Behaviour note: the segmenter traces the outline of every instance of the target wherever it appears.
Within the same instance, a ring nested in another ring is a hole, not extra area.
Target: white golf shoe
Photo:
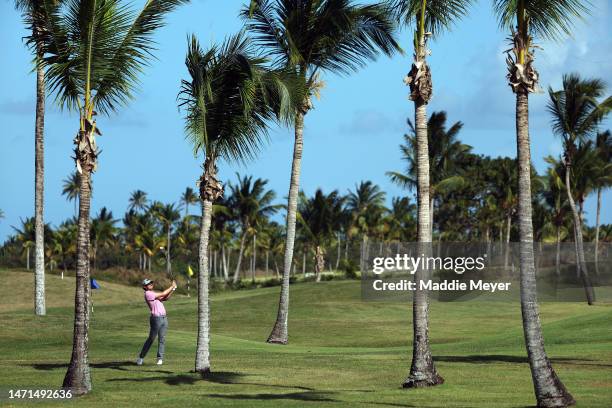
[[[163,360],[162,359],[158,359],[156,364],[158,365],[162,365],[163,364]]]
[[[136,360],[136,364],[139,366],[141,366],[143,363],[143,358],[140,358],[140,357]]]

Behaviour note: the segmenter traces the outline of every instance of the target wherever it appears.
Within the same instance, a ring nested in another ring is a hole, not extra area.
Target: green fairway
[[[431,304],[430,336],[437,366],[447,383],[432,389],[404,390],[400,386],[409,370],[411,351],[411,308],[409,304],[363,302],[358,281],[332,281],[294,284],[291,289],[290,346],[269,345],[264,342],[274,321],[279,287],[222,293],[212,298],[212,378],[203,380],[190,373],[194,363],[196,332],[196,298],[180,296],[167,303],[169,322],[165,364],[160,367],[154,365],[156,343],[141,368],[133,363],[148,331],[148,311],[139,288],[101,282],[102,289],[93,293],[95,307],[90,330],[90,361],[92,368],[93,392],[76,400],[61,403],[17,402],[8,406],[132,406],[243,406],[247,407],[274,406],[516,407],[534,406],[535,401],[524,347],[518,303],[477,301]],[[32,273],[0,271],[5,290],[0,303],[0,345],[1,355],[0,388],[58,388],[61,384],[71,352],[74,279],[47,275],[48,315],[38,319],[32,312]],[[609,407],[612,400],[612,304],[604,303],[589,307],[584,303],[543,303],[542,316],[547,350],[558,373],[581,407]]]

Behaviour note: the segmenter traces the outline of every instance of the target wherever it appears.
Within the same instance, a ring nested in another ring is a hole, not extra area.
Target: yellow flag
[[[194,273],[190,265],[188,265],[187,271],[187,275],[190,277],[191,277],[195,274]]]

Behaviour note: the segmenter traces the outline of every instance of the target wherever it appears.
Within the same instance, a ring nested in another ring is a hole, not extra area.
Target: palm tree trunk
[[[534,258],[532,214],[530,142],[528,124],[528,93],[518,91],[516,95],[516,120],[519,188],[518,195],[518,209],[520,244],[520,290],[522,317],[524,335],[535,392],[539,407],[564,407],[575,402],[573,398],[566,389],[556,374],[547,356],[544,346],[537,295]]]
[[[35,133],[35,314],[41,316],[46,314],[45,300],[44,239],[44,219],[43,215],[44,205],[44,126],[45,104],[45,91],[44,72],[41,66],[37,67],[36,104]],[[38,58],[42,57],[41,53],[38,53]]]
[[[303,143],[303,134],[305,110],[298,110],[295,119],[295,138],[288,201],[286,227],[287,232],[284,258],[283,273],[279,303],[276,321],[271,333],[267,339],[267,343],[287,344],[288,340],[289,287],[290,275],[293,262],[293,254],[295,241],[296,221],[297,204],[301,166]]]
[[[265,265],[265,270],[266,278],[267,278],[269,271],[269,252],[270,251],[266,250],[266,255],[265,260],[266,258]]]
[[[507,268],[508,264],[510,248],[510,242],[511,220],[511,215],[507,215],[506,222],[506,236],[505,243],[506,241],[504,256],[504,268]]]
[[[30,268],[30,248],[28,245],[26,248],[26,268],[29,272]]]
[[[171,274],[171,229],[170,225],[168,225],[167,230],[167,236],[166,257],[166,271],[168,276],[172,275]]]
[[[600,220],[601,204],[601,199],[602,193],[601,188],[598,188],[597,193],[597,202],[596,219],[595,238],[594,259],[595,271],[596,275],[599,275],[598,255],[599,241]]]
[[[576,243],[577,257],[578,257],[577,262],[585,291],[586,298],[589,305],[593,304],[595,300],[595,296],[586,265],[583,243],[582,230],[582,225],[571,190],[570,180],[571,164],[566,160],[565,182],[568,199],[573,217]]]
[[[431,234],[433,240],[433,236],[434,216],[434,207],[435,201],[434,197],[431,197],[429,201],[429,209],[430,223],[430,227],[432,231]]]
[[[409,375],[403,384],[404,388],[433,386],[444,383],[444,379],[436,371],[429,343],[428,326],[428,318],[429,300],[427,291],[420,288],[419,282],[427,280],[427,272],[420,268],[415,275],[417,284],[413,299],[413,350],[412,361]],[[430,208],[430,187],[428,139],[427,132],[426,102],[415,100],[415,117],[417,148],[417,171],[418,231],[419,253],[424,253],[427,257],[431,250],[432,234]]]
[[[253,257],[252,266],[252,279],[253,283],[255,281],[256,265],[256,234],[254,234],[253,239],[253,252],[252,259]]]
[[[246,238],[246,228],[245,230],[242,234],[238,259],[233,279],[233,283],[237,283],[239,279],[240,271],[241,264],[244,251],[245,242]]]
[[[337,256],[335,266],[335,270],[338,270],[339,268],[340,259],[341,255],[341,236],[339,231],[337,234],[337,242],[338,240],[337,247]]]
[[[560,275],[560,237],[561,235],[560,230],[560,226],[556,226],[556,248],[555,265],[555,269],[557,277],[561,276]]]
[[[229,280],[228,269],[227,260],[225,252],[225,245],[223,244],[221,248],[222,265],[224,277],[224,280],[227,282]]]
[[[306,275],[306,247],[303,248],[302,265],[302,274],[305,279]]]
[[[195,365],[195,371],[204,376],[210,372],[210,327],[209,282],[209,265],[208,250],[211,221],[212,202],[205,199],[202,203],[202,214],[200,230],[199,257],[198,290],[198,326],[197,343]]]
[[[92,388],[90,369],[88,361],[88,341],[90,293],[90,263],[89,258],[90,236],[90,224],[91,176],[90,170],[83,168],[80,178],[79,205],[77,248],[75,304],[73,340],[71,359],[67,372],[64,378],[62,387],[71,389],[75,395],[88,393]]]

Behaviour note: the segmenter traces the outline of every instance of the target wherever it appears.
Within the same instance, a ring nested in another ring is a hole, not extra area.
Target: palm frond
[[[494,0],[494,11],[498,18],[500,27],[507,30],[511,30],[516,29],[516,19],[520,9],[523,8],[529,34],[551,40],[559,40],[566,35],[571,35],[574,27],[574,20],[581,19],[588,14],[592,5],[589,0]]]

